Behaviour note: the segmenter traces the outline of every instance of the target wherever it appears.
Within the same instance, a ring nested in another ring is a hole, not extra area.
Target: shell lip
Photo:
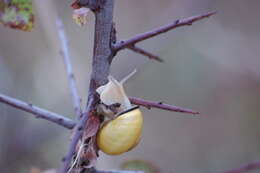
[[[126,113],[139,108],[139,106],[135,106],[122,112],[120,112],[118,116],[122,115]]]

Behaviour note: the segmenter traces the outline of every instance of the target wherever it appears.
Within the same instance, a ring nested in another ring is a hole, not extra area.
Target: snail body
[[[118,155],[128,151],[134,148],[139,142],[141,138],[142,129],[143,125],[143,118],[142,113],[138,107],[133,107],[130,102],[130,101],[125,92],[123,87],[123,83],[132,76],[136,72],[134,71],[122,80],[119,82],[111,76],[108,77],[109,81],[106,85],[100,86],[97,90],[98,94],[99,93],[102,104],[109,105],[119,103],[120,105],[118,109],[118,114],[113,114],[114,118],[103,124],[103,125],[99,130],[97,136],[97,144],[100,150],[107,154],[112,155]],[[102,112],[106,117],[111,117],[112,112],[108,110],[103,110]]]

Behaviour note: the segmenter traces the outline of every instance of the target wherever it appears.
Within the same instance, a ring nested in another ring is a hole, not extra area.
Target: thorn
[[[176,26],[178,23],[179,25],[180,20],[179,19],[175,21]]]
[[[83,127],[81,125],[79,128],[78,126],[78,131],[82,131],[83,129]]]

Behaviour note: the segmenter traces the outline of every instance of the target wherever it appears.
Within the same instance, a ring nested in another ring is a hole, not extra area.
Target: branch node
[[[77,130],[80,131],[84,130],[83,129],[83,126],[79,126]]]

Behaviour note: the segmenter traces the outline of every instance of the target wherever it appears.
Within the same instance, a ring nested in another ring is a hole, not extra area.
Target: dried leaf
[[[73,12],[73,13],[72,17],[76,24],[79,24],[77,25],[81,26],[85,25],[88,21],[88,15],[90,10],[88,8],[82,7],[83,8],[75,9]]]
[[[73,164],[70,170],[71,172],[72,168],[74,171],[77,170],[76,172],[80,172],[83,168],[90,168],[96,165],[98,155],[97,152],[98,148],[97,150],[96,140],[96,136],[91,136],[88,141],[84,143],[80,143],[78,147],[77,148],[77,154]]]
[[[1,23],[8,27],[25,31],[31,31],[33,27],[34,21],[34,17],[32,7],[32,0],[0,0],[0,23]]]
[[[71,168],[70,172],[73,168],[74,172],[76,170],[80,170],[84,168],[88,168],[93,167],[96,163],[98,155],[98,153],[97,155],[98,150],[96,142],[96,135],[98,131],[100,125],[100,121],[95,112],[90,112],[89,117],[88,119],[84,130],[82,139],[78,144],[76,148],[76,156],[74,161],[71,167]]]
[[[95,136],[99,128],[100,124],[99,118],[91,114],[90,115],[87,121],[86,128],[84,131],[83,136],[84,139],[86,139],[90,137]]]
[[[94,166],[95,166],[95,165],[97,161],[97,152],[96,137],[94,136],[92,137],[91,138],[89,142],[88,147],[86,147],[81,158],[82,161],[86,161],[88,163],[82,166],[85,168],[90,168]]]

